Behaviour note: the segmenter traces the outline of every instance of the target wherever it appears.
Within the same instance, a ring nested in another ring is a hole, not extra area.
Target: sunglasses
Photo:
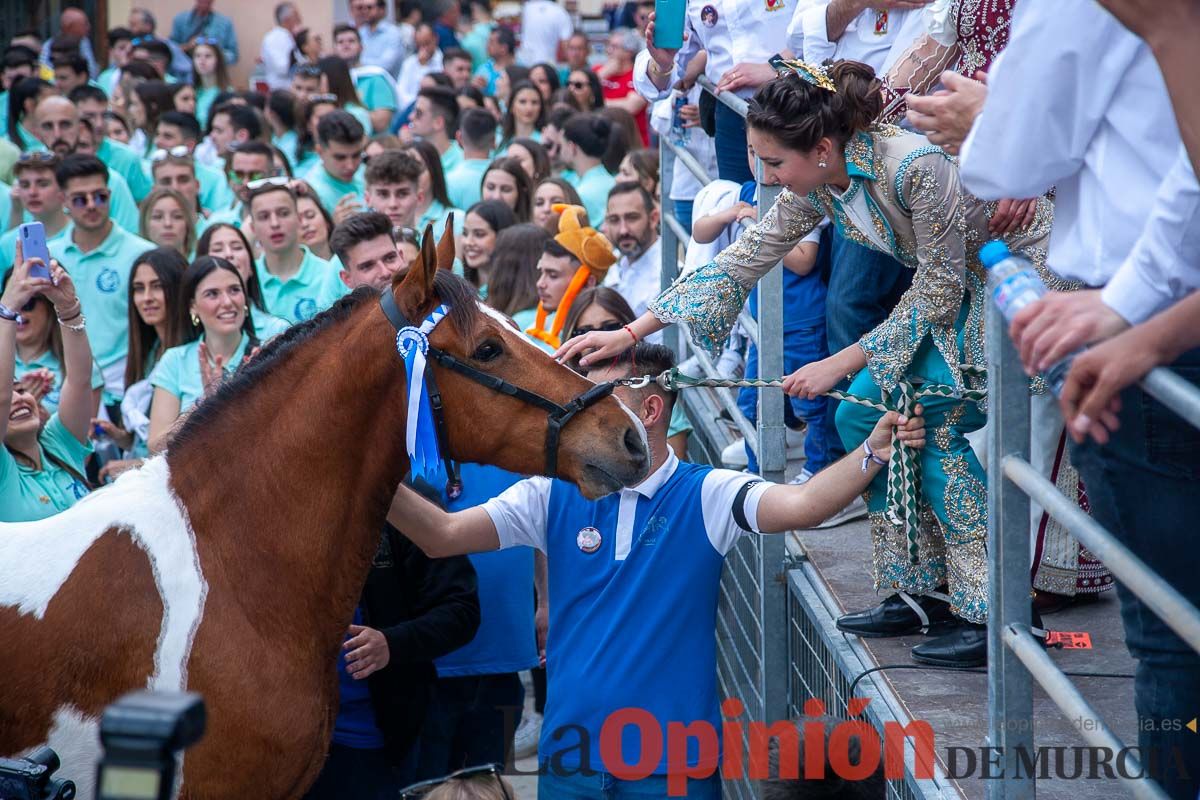
[[[296,68],[294,74],[304,77],[315,78],[319,77],[322,74],[320,68],[314,65],[301,65]]]
[[[178,158],[182,158],[189,157],[191,154],[186,146],[180,145],[168,149],[158,148],[150,155],[150,161],[156,163],[164,160],[169,157]]]
[[[439,778],[423,781],[409,786],[401,790],[400,796],[401,800],[407,800],[424,797],[435,788],[451,781],[467,781],[485,778],[494,778],[500,787],[505,800],[513,800],[505,783],[501,778],[502,772],[501,766],[495,763],[465,768]]]
[[[197,45],[202,45],[217,46],[220,44],[219,40],[214,37],[208,36],[199,36],[194,39],[194,43]]]
[[[77,209],[82,209],[87,207],[90,199],[93,204],[98,207],[107,205],[112,194],[106,190],[97,190],[90,193],[83,193],[73,194],[69,197],[69,201],[72,206]]]
[[[317,94],[310,94],[308,98],[310,104],[325,103],[331,103],[336,104],[338,101],[337,95],[330,93],[321,93]]]
[[[616,321],[609,321],[596,326],[580,326],[575,328],[572,333],[572,338],[596,331],[605,332],[612,332],[620,330],[625,326],[621,323]]]
[[[19,310],[20,312],[28,314],[33,311],[36,306],[37,301],[36,297],[26,302]]]
[[[588,82],[584,81],[568,81],[568,88],[576,90],[581,90],[589,88]]]
[[[18,163],[26,164],[30,163],[47,164],[54,164],[58,162],[58,157],[55,153],[47,151],[34,151],[22,153],[18,158]]]
[[[288,187],[292,179],[286,176],[270,176],[248,181],[245,186],[252,191],[267,186],[284,187]]]

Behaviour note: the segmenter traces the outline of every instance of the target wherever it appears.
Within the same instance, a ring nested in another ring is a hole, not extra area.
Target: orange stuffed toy
[[[544,342],[556,349],[561,346],[561,331],[573,302],[592,277],[598,285],[603,280],[608,270],[617,260],[611,242],[602,234],[590,227],[583,226],[580,221],[587,212],[581,206],[556,204],[551,209],[559,215],[559,230],[554,240],[581,262],[554,314],[553,320],[548,330],[546,326],[547,311],[539,301],[534,326],[526,330],[527,334]]]

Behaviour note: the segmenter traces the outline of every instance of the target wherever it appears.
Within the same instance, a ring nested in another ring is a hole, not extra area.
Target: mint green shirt
[[[457,142],[451,142],[447,150],[441,154],[441,161],[444,174],[447,175],[464,160],[465,156],[461,147]]]
[[[233,203],[235,196],[224,173],[218,169],[195,161],[194,169],[200,188],[198,199],[201,207],[205,209],[212,210],[227,208]]]
[[[313,189],[327,212],[332,213],[338,202],[345,194],[353,194],[361,204],[365,205],[364,194],[365,188],[364,171],[360,169],[349,182],[342,181],[334,177],[325,169],[324,164],[319,161],[316,165],[306,173],[302,177]]]
[[[454,215],[452,231],[457,235],[461,235],[463,229],[465,213],[462,209],[455,206],[447,207],[435,199],[421,216],[417,224],[417,231],[418,237],[424,234],[426,226],[432,224],[435,236],[440,237],[445,228],[446,219],[451,213]]]
[[[208,117],[213,104],[216,98],[223,90],[218,87],[194,87],[196,98],[196,117],[200,124],[202,129],[206,129],[208,125]]]
[[[81,443],[65,427],[55,412],[37,437],[41,455],[42,470],[37,471],[18,463],[8,448],[0,447],[0,522],[10,523],[44,519],[69,508],[88,493],[88,489],[70,472],[47,458],[47,452],[82,475],[85,471],[85,462],[92,449],[91,443]]]
[[[294,130],[287,130],[281,136],[272,136],[272,142],[285,156],[295,172],[296,150],[298,135]]]
[[[41,369],[48,369],[55,377],[54,387],[41,399],[41,403],[51,414],[58,410],[59,402],[65,373],[62,364],[52,351],[48,349],[30,362],[23,362],[19,356],[16,357],[14,377],[18,379],[31,372]],[[92,361],[91,370],[91,389],[104,389],[105,381],[96,364]]]
[[[376,74],[361,74],[355,77],[355,85],[361,100],[368,111],[383,109],[395,111],[397,107],[395,92],[383,76]]]
[[[370,136],[373,130],[368,110],[362,106],[357,104],[347,104],[342,108],[356,118],[363,127],[366,136]]]
[[[482,190],[481,185],[483,177],[491,162],[486,159],[464,159],[452,170],[446,174],[447,193],[453,207],[468,209],[481,199]]]
[[[134,200],[139,203],[148,195],[152,188],[152,182],[149,170],[143,164],[142,160],[127,146],[106,137],[97,148],[96,153],[97,157],[106,164],[110,172],[116,171],[125,181]]]
[[[253,308],[251,312],[256,336],[260,342],[264,343],[274,337],[287,330],[291,325],[288,321],[275,316],[261,309]]]
[[[203,335],[200,339],[166,350],[148,377],[152,386],[163,389],[179,399],[181,413],[191,408],[205,395],[200,367],[199,347],[203,340]],[[232,375],[241,365],[246,354],[250,339],[244,332],[237,348],[227,364],[223,368],[227,375]]]
[[[337,272],[329,262],[311,253],[307,247],[300,246],[304,254],[299,271],[285,282],[277,278],[266,269],[265,257],[256,260],[256,268],[265,305],[268,312],[293,324],[311,319],[345,294],[345,287]]]
[[[17,239],[18,228],[12,228],[0,236],[0,264],[5,270],[15,262],[15,246]],[[47,245],[62,238],[69,227],[70,223],[47,240]],[[0,219],[7,219],[9,210],[0,203]],[[4,189],[6,199],[8,189]]]
[[[87,319],[87,334],[95,360],[104,371],[125,359],[128,342],[128,287],[133,261],[143,253],[154,248],[154,244],[115,225],[101,245],[85,255],[74,242],[74,224],[69,224],[62,235],[48,244],[50,255],[58,260],[71,275]]]
[[[576,179],[575,187],[588,214],[590,225],[598,227],[605,217],[609,192],[616,182],[614,177],[601,165],[597,165]]]
[[[0,228],[5,228],[8,224],[11,217],[12,210],[11,199],[11,189],[6,183],[0,183]],[[0,270],[7,270],[13,263],[12,257],[0,263]],[[15,227],[8,232],[13,233],[13,239],[15,243]]]

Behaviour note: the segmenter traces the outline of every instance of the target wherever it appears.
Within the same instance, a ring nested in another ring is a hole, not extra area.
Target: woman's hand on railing
[[[745,88],[756,89],[778,76],[776,71],[770,64],[749,62],[743,62],[737,64],[722,75],[715,88],[718,94],[724,91],[737,91]]]

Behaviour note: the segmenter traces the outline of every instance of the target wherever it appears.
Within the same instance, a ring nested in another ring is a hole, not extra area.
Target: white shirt
[[[829,38],[826,22],[827,9],[831,0],[804,0],[792,16],[787,33],[788,45],[796,55],[806,61],[819,64],[828,59],[840,60],[849,59],[868,64],[879,74],[887,73],[896,59],[920,36],[926,32],[926,21],[923,9],[904,11],[884,11],[868,8],[850,22],[839,39],[833,40]]]
[[[266,82],[271,89],[286,89],[290,87],[290,71],[292,54],[295,49],[295,41],[293,35],[287,29],[276,26],[265,35],[262,41],[260,54],[264,69]]]
[[[550,0],[528,0],[524,5],[521,18],[521,42],[518,54],[518,62],[531,67],[539,63],[556,64],[559,43],[570,38],[574,30],[569,13],[559,4]]]
[[[706,0],[706,2],[688,2],[685,26],[685,41],[676,56],[673,74],[665,90],[660,90],[651,82],[647,73],[650,58],[647,50],[642,50],[635,59],[634,84],[639,94],[652,102],[667,98],[672,86],[680,79],[689,61],[703,49],[708,53],[705,74],[715,83],[735,64],[744,62],[767,63],[770,58],[787,47],[787,27],[797,0]],[[756,90],[747,88],[736,92],[740,97],[749,98]]]
[[[552,483],[551,479],[541,476],[524,479],[482,505],[496,527],[501,548],[526,545],[547,552],[547,512]],[[733,522],[732,504],[739,490],[752,476],[730,470],[714,469],[704,477],[701,489],[701,504],[707,535],[714,548],[724,556],[741,537],[749,534]],[[615,556],[622,561],[631,550],[638,497],[652,498],[674,473],[680,462],[668,447],[668,456],[665,462],[639,485],[619,490]],[[747,522],[753,530],[758,530],[757,510],[762,497],[773,484],[762,480],[747,492],[743,508]],[[556,531],[555,535],[568,535],[575,532]]]
[[[396,86],[398,105],[398,110],[402,112],[415,102],[419,92],[422,78],[427,74],[443,71],[443,54],[438,48],[427,63],[421,63],[416,52],[408,56],[404,61]]]
[[[1146,44],[1092,0],[1017,3],[1009,45],[992,66],[986,103],[963,147],[960,165],[964,186],[976,196],[986,199],[1035,197],[1056,186],[1055,216],[1047,264],[1056,274],[1094,286],[1105,285],[1122,269],[1133,269],[1127,259],[1150,215],[1158,187],[1176,160],[1180,139],[1161,73]],[[1118,303],[1113,309],[1130,319],[1141,314]]]
[[[1175,303],[1200,286],[1200,187],[1185,148],[1181,145],[1175,164],[1159,188],[1150,217],[1131,253],[1102,291],[1102,300],[1132,324],[1140,323]]]
[[[661,293],[661,273],[662,267],[661,238],[656,238],[655,242],[635,261],[630,262],[627,256],[623,256],[607,273],[603,285],[617,291],[630,305],[636,318],[645,313],[650,302]]]
[[[714,140],[698,126],[686,129],[686,149],[706,171],[710,179],[718,174]],[[672,174],[669,196],[671,200],[693,200],[705,184],[700,181],[688,168],[676,161]],[[662,137],[670,135],[675,98],[679,96],[678,90],[672,90],[667,97],[653,105],[649,122],[651,128]],[[698,103],[701,90],[699,86],[694,86],[687,96],[687,102],[694,105]]]
[[[380,67],[392,76],[397,76],[407,52],[402,31],[398,25],[383,19],[373,29],[368,25],[361,26],[358,30],[362,44],[362,51],[359,60],[361,64]]]

